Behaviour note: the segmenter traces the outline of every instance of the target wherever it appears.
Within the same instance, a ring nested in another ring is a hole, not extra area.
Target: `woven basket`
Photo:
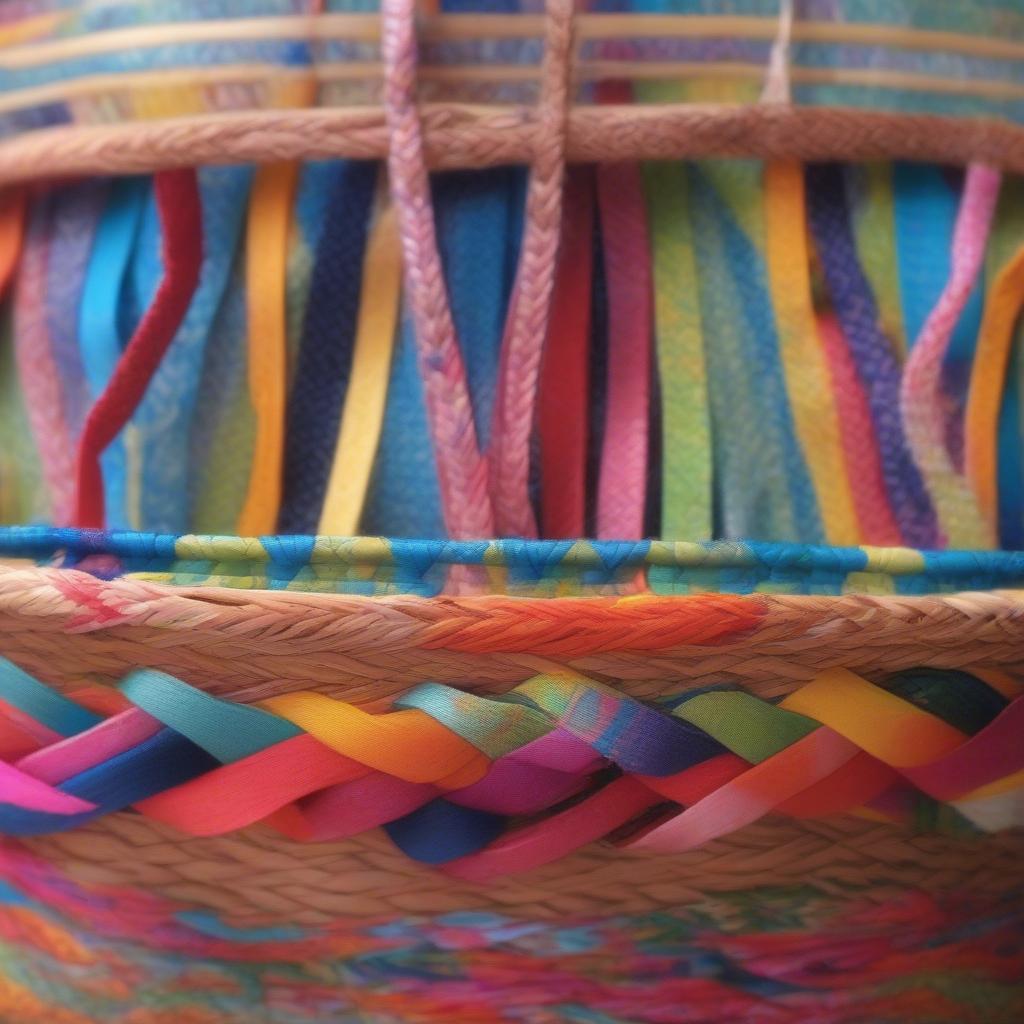
[[[630,850],[641,801],[625,814],[631,830],[591,843],[593,818],[583,818],[557,856],[545,847],[541,865],[525,871],[515,858],[482,869],[419,865],[376,828],[340,841],[298,842],[265,823],[221,835],[189,835],[147,813],[113,813],[66,831],[7,841],[3,872],[26,897],[5,910],[6,942],[17,944],[3,995],[7,1020],[55,1020],[53,1004],[66,1005],[69,1020],[286,1020],[300,1009],[312,1019],[501,1020],[511,1006],[527,1020],[569,1020],[593,1011],[618,1020],[770,1020],[791,1013],[820,1020],[973,1019],[1010,1022],[1020,1010],[1020,833],[971,834],[911,815],[902,826],[871,812],[813,817],[754,814],[747,824],[713,821],[718,837],[676,854]],[[559,598],[355,596],[161,585],[125,578],[105,582],[77,570],[13,568],[0,575],[0,617],[6,653],[32,675],[88,704],[83,686],[111,685],[142,668],[161,669],[210,694],[249,703],[295,691],[314,692],[379,715],[425,677],[496,699],[536,675],[596,683],[654,707],[663,695],[745,692],[771,704],[840,669],[883,684],[902,670],[931,667],[953,692],[965,672],[1006,690],[1021,667],[1024,608],[1014,592],[919,597],[722,595]],[[596,825],[601,835],[622,822],[609,818]]]
[[[452,332],[430,213],[426,166],[475,167],[529,161],[533,167],[510,357],[531,392],[550,307],[564,162],[738,155],[763,158],[983,160],[1024,171],[1024,132],[1004,122],[787,105],[787,20],[746,27],[774,52],[760,105],[572,108],[572,4],[549,2],[538,108],[500,112],[451,102],[443,74],[424,74],[440,101],[416,112],[412,4],[384,0],[385,109],[213,110],[171,122],[56,126],[0,144],[0,183],[91,173],[120,174],[243,160],[387,156],[409,271],[408,303],[439,370],[426,383],[447,531],[454,540],[276,536],[255,502],[245,506],[242,536],[201,536],[24,526],[0,527],[0,1022],[4,1024],[286,1024],[318,1021],[641,1024],[747,1022],[1015,1024],[1024,1018],[1024,556],[1008,552],[727,542],[478,540],[536,535],[528,498],[531,420],[508,416],[505,448],[483,461],[447,359]],[[120,413],[112,401],[70,480],[56,477],[76,526],[103,527],[101,438]],[[814,74],[794,68],[792,81],[815,87]]]

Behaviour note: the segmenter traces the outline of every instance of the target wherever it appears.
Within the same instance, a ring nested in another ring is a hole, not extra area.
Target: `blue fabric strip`
[[[161,362],[132,421],[137,430],[141,483],[139,499],[139,517],[142,528],[159,532],[179,532],[189,529],[191,512],[188,494],[190,426],[196,404],[206,345],[226,289],[244,223],[251,173],[249,168],[213,167],[200,170],[198,175],[203,215],[203,260],[199,282],[188,311]]]
[[[1019,326],[1010,358],[998,424],[997,442],[998,446],[997,478],[998,484],[998,524],[1000,544],[1005,548],[1013,550],[1024,547],[1024,467],[1022,461],[1021,437],[1022,433],[1021,376],[1024,371],[1024,360],[1021,349],[1024,342],[1024,326]]]
[[[410,857],[423,863],[434,865],[442,864],[484,848],[500,836],[505,827],[505,819],[498,815],[459,806],[443,799],[436,799],[413,812],[385,825],[385,830],[397,847]]]
[[[106,206],[96,232],[83,287],[78,328],[84,370],[92,401],[102,393],[115,368],[125,341],[121,312],[122,289],[150,186],[147,179],[126,178],[113,180]],[[125,491],[126,483],[125,452],[122,438],[116,438],[101,456],[107,524],[112,529],[128,528]]]
[[[199,747],[170,729],[165,729],[133,748],[69,779],[55,788],[96,804],[95,810],[75,815],[63,815],[27,810],[0,803],[0,833],[17,836],[28,836],[69,830],[103,815],[124,809],[135,803],[198,777],[220,766],[218,761]]]
[[[451,173],[436,176],[432,185],[439,245],[468,382],[479,442],[483,448],[489,435],[500,346],[507,306],[518,259],[521,234],[524,175],[516,170],[498,169],[477,174]],[[445,537],[432,443],[427,421],[413,326],[405,315],[395,347],[384,424],[364,516],[363,531],[397,537]]]
[[[913,346],[947,283],[951,265],[951,250],[959,197],[949,181],[949,171],[932,165],[896,163],[893,176],[897,251],[899,267],[901,301],[908,343]],[[983,284],[980,276],[952,334],[947,362],[970,365],[980,325],[983,301]]]
[[[296,372],[287,408],[283,488],[278,527],[282,533],[310,533],[317,527],[332,463],[345,394],[348,386],[359,308],[364,255],[377,172],[375,163],[349,160],[337,166],[326,213],[324,230],[317,249]]]

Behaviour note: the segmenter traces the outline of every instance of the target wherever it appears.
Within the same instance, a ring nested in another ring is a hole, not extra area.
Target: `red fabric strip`
[[[106,388],[92,407],[86,419],[79,443],[77,457],[74,525],[86,528],[103,528],[105,515],[100,456],[129,420],[144,395],[149,383],[186,312],[198,282],[202,255],[202,231],[201,206],[196,175],[194,169],[176,169],[155,174],[154,187],[163,236],[163,257],[164,275],[153,301],[126,348]]]
[[[592,167],[573,167],[567,173],[563,206],[562,238],[540,386],[538,418],[541,446],[542,512],[542,534],[545,539],[576,538],[584,536],[589,378],[590,321],[593,262],[594,178]]]

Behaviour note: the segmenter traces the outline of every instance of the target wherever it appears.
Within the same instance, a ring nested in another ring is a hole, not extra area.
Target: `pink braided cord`
[[[384,100],[390,139],[388,162],[391,192],[400,228],[408,302],[413,316],[420,369],[438,472],[443,511],[449,536],[459,539],[493,537],[494,520],[488,488],[487,465],[479,450],[463,361],[456,336],[438,250],[420,122],[415,99],[417,53],[414,26],[414,0],[382,0],[382,55],[385,68]]]
[[[529,453],[541,357],[550,307],[560,230],[573,7],[572,0],[548,0],[546,49],[536,151],[527,199],[523,249],[503,339],[490,459],[485,459],[479,451],[468,387],[439,257],[419,115],[415,105],[416,49],[413,0],[383,0],[382,51],[386,72],[384,97],[390,136],[389,165],[391,188],[401,230],[408,298],[416,329],[417,345],[447,530],[455,538],[490,537],[498,533],[536,537],[537,528],[528,493]]]
[[[999,170],[975,163],[968,169],[953,237],[951,273],[944,290],[921,331],[905,367],[901,388],[901,408],[907,442],[935,503],[941,529],[949,546],[960,548],[991,548],[995,538],[980,510],[966,478],[955,469],[946,446],[946,430],[941,393],[941,371],[954,328],[968,300],[982,264],[1001,183]]]
[[[503,339],[489,455],[491,487],[498,534],[537,537],[537,524],[529,497],[530,439],[534,424],[540,367],[550,312],[561,225],[573,19],[573,0],[547,0],[545,51],[538,116],[539,122],[527,198],[523,244]]]

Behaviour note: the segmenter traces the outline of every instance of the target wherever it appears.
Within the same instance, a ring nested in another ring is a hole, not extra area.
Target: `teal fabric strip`
[[[413,708],[421,710],[474,745],[491,759],[497,759],[548,733],[552,729],[550,720],[532,707],[518,701],[483,697],[434,683],[425,683],[398,698],[395,702],[396,708]]]
[[[1000,544],[1005,548],[1015,550],[1024,547],[1024,469],[1021,439],[1024,435],[1023,406],[1021,400],[1021,389],[1024,376],[1024,324],[1019,324],[1017,330],[1008,368],[997,432],[998,454],[997,470],[998,488],[998,524]]]
[[[119,685],[121,692],[138,707],[202,748],[222,763],[231,763],[300,734],[301,730],[286,720],[253,706],[223,701],[191,686],[176,678],[155,670],[142,669],[131,672]]]
[[[62,736],[72,736],[85,731],[101,721],[100,717],[40,682],[5,658],[0,657],[0,698]]]
[[[908,345],[913,346],[946,285],[950,273],[952,237],[960,198],[950,182],[948,171],[932,165],[897,163],[894,173],[895,212],[902,305]],[[955,369],[957,379],[965,379],[964,368],[969,369],[981,320],[984,286],[981,275],[952,334],[947,357],[947,366]]]

